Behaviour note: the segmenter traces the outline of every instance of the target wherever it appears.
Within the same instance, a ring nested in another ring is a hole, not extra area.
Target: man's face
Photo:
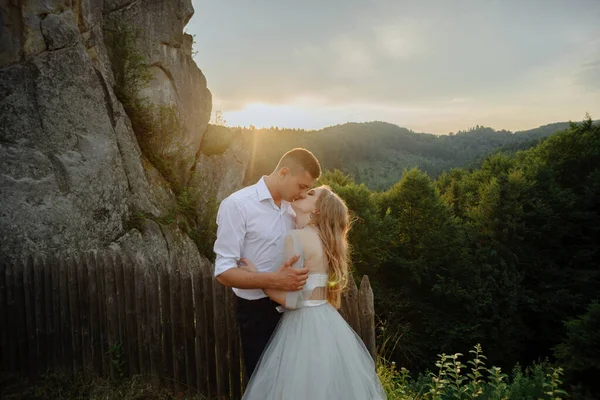
[[[306,193],[308,189],[312,188],[316,180],[306,171],[302,171],[294,175],[288,168],[284,168],[279,172],[282,178],[281,193],[282,199],[286,201],[291,202],[297,199],[301,199],[306,197]]]

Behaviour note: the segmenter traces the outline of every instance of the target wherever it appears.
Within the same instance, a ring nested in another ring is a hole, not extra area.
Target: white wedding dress
[[[242,400],[360,400],[385,399],[386,395],[376,373],[374,362],[361,339],[348,324],[334,307],[325,300],[328,277],[327,273],[310,272],[307,282],[302,292],[286,292],[286,307],[284,313],[251,378]],[[304,252],[295,231],[291,233],[295,252],[301,256],[293,267],[301,268],[304,264]]]

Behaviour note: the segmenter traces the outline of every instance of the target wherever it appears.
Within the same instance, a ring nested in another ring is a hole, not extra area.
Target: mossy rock
[[[211,125],[209,124],[205,133],[199,150],[204,154],[210,156],[223,154],[230,146],[233,140],[234,134],[234,129],[225,126],[215,125]]]

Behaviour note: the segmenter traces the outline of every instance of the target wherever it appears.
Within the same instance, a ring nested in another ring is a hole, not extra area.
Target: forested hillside
[[[548,356],[566,369],[568,382],[580,384],[598,395],[600,389],[597,378],[600,374],[600,239],[600,124],[587,120],[547,139],[537,146],[510,156],[495,153],[484,160],[480,168],[469,170],[459,168],[443,173],[435,181],[419,169],[410,170],[386,192],[374,192],[339,171],[329,172],[320,181],[328,184],[345,199],[356,219],[350,235],[356,276],[368,274],[374,287],[377,313],[385,330],[383,337],[391,337],[396,344],[394,356],[398,364],[417,370],[431,364],[438,354],[468,353],[472,345],[481,343],[491,363],[509,370],[519,363],[524,366]]]
[[[371,122],[367,123],[351,123],[330,127],[317,131],[309,131],[290,129],[243,129],[243,134],[250,149],[255,149],[246,174],[246,183],[254,182],[262,175],[270,172],[284,152],[295,147],[306,147],[315,153],[326,169],[338,169],[352,176],[357,182],[364,183],[371,189],[383,190],[388,188],[402,177],[403,170],[417,167],[432,177],[436,177],[444,171],[474,162],[491,151],[500,147],[518,148],[535,144],[541,139],[569,126],[568,123],[557,123],[522,132],[496,131],[490,128],[477,126],[471,129],[447,135],[438,135],[418,133],[385,122]]]

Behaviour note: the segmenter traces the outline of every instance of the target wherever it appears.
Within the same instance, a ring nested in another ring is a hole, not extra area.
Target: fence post
[[[361,326],[359,317],[358,294],[358,290],[355,282],[353,277],[349,275],[348,279],[349,279],[348,285],[342,297],[342,309],[340,310],[350,326],[354,329],[357,334],[362,337],[361,332]]]
[[[160,314],[159,289],[158,272],[154,266],[146,266],[145,271],[145,281],[146,287],[145,291],[146,297],[147,319],[147,335],[149,342],[149,354],[150,366],[149,368],[153,383],[160,383],[160,375],[164,369],[161,363],[162,344],[160,328]]]
[[[123,268],[123,280],[125,303],[125,310],[127,345],[127,368],[130,375],[138,374],[140,370],[139,363],[140,358],[138,341],[136,308],[136,298],[135,289],[136,278],[134,265],[130,257],[123,254],[121,261]]]
[[[90,340],[90,298],[88,288],[89,284],[86,265],[86,258],[82,255],[76,258],[77,264],[77,277],[80,303],[79,308],[80,313],[81,339],[82,353],[81,351],[82,361],[82,369],[85,377],[91,377],[93,370],[91,351],[92,346]]]
[[[374,316],[374,298],[368,276],[364,275],[362,279],[359,291],[359,296],[360,324],[363,336],[362,336],[366,346],[374,361],[376,361],[375,329]]]
[[[72,346],[73,350],[72,355],[72,367],[74,376],[80,371],[82,366],[81,331],[79,310],[81,303],[79,297],[77,277],[77,265],[76,261],[73,257],[69,256],[66,261],[67,265],[68,282],[69,312],[71,320],[72,342]]]
[[[236,321],[235,315],[236,301],[236,296],[230,288],[227,288],[227,315],[229,342],[229,347],[231,383],[231,393],[232,399],[237,400],[241,398],[242,385],[241,358],[240,353],[241,351],[239,331]]]
[[[164,380],[163,385],[173,388],[174,378],[174,368],[173,345],[171,309],[170,301],[171,297],[170,290],[170,272],[169,265],[162,265],[160,272],[160,295],[161,317],[161,327],[163,339],[163,347],[162,351],[163,363],[163,372],[162,372]]]
[[[173,263],[170,276],[171,290],[171,312],[173,335],[172,334],[173,344],[174,370],[175,387],[178,392],[183,392],[187,383],[186,379],[185,362],[185,339],[183,330],[184,324],[182,312],[181,271],[181,263],[175,255],[173,257]]]
[[[213,278],[214,298],[214,325],[216,341],[217,388],[217,397],[228,397],[229,391],[229,375],[227,357],[228,359],[228,345],[226,305],[226,288]]]
[[[115,306],[118,310],[118,334],[122,356],[125,363],[121,371],[124,375],[128,368],[129,354],[128,350],[129,346],[128,343],[130,339],[127,333],[126,308],[126,299],[124,277],[124,270],[122,260],[118,251],[112,251],[114,266],[114,273],[116,289],[116,294],[115,298],[116,304]]]
[[[89,311],[90,333],[91,355],[91,364],[95,373],[101,374],[103,365],[102,360],[102,338],[101,334],[100,311],[101,308],[99,304],[100,301],[98,293],[98,283],[96,278],[97,268],[96,255],[92,251],[85,256],[86,261],[88,285],[89,297]]]
[[[45,330],[46,340],[46,349],[47,369],[52,370],[56,369],[55,353],[56,355],[55,344],[57,339],[56,330],[57,328],[54,323],[54,315],[55,311],[53,308],[53,293],[52,270],[53,265],[49,258],[45,258],[40,266],[44,269],[43,270],[45,289],[45,295],[43,300],[44,304],[44,313],[46,332]]]
[[[198,392],[203,394],[207,394],[208,387],[207,372],[208,365],[206,342],[206,334],[208,322],[206,318],[206,298],[203,283],[204,265],[200,264],[197,268],[192,268],[192,283],[194,299],[195,325],[195,335],[196,369],[197,375],[196,379]]]
[[[183,338],[185,353],[186,382],[189,388],[196,390],[198,386],[196,368],[196,354],[194,337],[195,331],[192,280],[190,269],[187,266],[181,265],[180,275],[181,279],[182,302]],[[191,393],[187,389],[186,393]]]
[[[59,288],[60,302],[61,332],[61,336],[63,348],[63,365],[70,375],[73,373],[73,353],[72,338],[71,313],[68,290],[69,286],[68,277],[68,270],[69,264],[65,257],[61,257],[59,261],[59,274],[60,284]]]
[[[35,336],[37,348],[37,356],[36,365],[38,374],[43,374],[48,367],[46,337],[47,330],[45,315],[45,306],[46,288],[43,264],[42,260],[38,257],[35,257],[33,264],[34,284],[35,290],[34,294],[35,308],[35,324],[36,328],[35,332]]]
[[[7,262],[4,258],[0,258],[0,326],[4,327],[0,331],[0,356],[1,354],[0,367],[4,370],[9,370],[8,366],[9,362],[9,343],[8,336],[9,338],[8,330],[12,328],[8,324],[8,315],[7,296],[8,292],[6,282],[6,278]]]
[[[31,377],[37,375],[37,366],[36,360],[38,356],[37,351],[37,343],[35,317],[35,292],[33,270],[33,259],[31,255],[28,255],[24,264],[23,279],[23,283],[25,306],[21,311],[25,315],[27,331],[21,333],[26,335],[28,360],[27,359],[28,366],[27,368]]]

